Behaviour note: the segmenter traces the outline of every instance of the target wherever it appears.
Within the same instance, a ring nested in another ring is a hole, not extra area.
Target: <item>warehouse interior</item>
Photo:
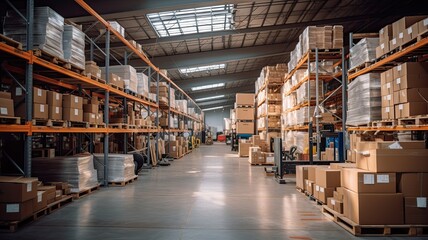
[[[334,239],[414,239],[428,237],[428,81],[428,1],[315,0],[270,0],[259,1],[237,0],[162,1],[148,0],[105,1],[2,0],[0,6],[0,239]]]

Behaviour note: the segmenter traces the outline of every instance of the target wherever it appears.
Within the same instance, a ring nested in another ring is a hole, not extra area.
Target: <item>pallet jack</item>
[[[266,167],[264,168],[266,173],[274,174],[275,180],[280,184],[285,184],[286,182],[284,178],[283,179],[284,171],[285,167],[284,166],[285,162],[283,161],[282,140],[281,138],[274,138],[273,144],[274,156],[274,161],[275,165],[271,167]]]

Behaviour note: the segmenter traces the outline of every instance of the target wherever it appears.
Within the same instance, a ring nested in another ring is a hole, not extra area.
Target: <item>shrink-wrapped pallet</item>
[[[94,167],[93,160],[93,156],[88,154],[81,154],[81,155],[47,158],[32,158],[32,175],[39,178],[42,182],[68,182],[71,186],[71,192],[75,193],[98,186],[97,173]]]
[[[136,177],[135,172],[135,168],[134,159],[132,154],[108,154],[108,182],[125,182]],[[104,154],[94,154],[94,166],[97,171],[98,175],[98,180],[101,181],[104,179]]]
[[[80,69],[85,69],[85,34],[81,30],[74,26],[69,25],[65,25],[64,28],[63,39],[63,43],[64,59]]]
[[[347,123],[349,125],[358,125],[367,124],[373,121],[380,120],[381,118],[381,101],[380,78],[380,73],[368,73],[360,76],[350,83],[348,87],[348,100]]]
[[[147,75],[143,73],[137,73],[137,93],[143,96],[148,97],[149,91],[149,80]]]
[[[136,69],[129,65],[115,65],[113,66],[109,66],[109,72],[112,73],[116,74],[118,76],[124,81],[125,89],[130,91],[134,93],[137,93],[138,89],[138,79]],[[104,72],[105,72],[105,68],[99,68]]]
[[[354,46],[350,49],[350,70],[361,65],[362,65],[367,62],[370,62],[376,59],[376,49],[379,45],[379,38],[364,38],[361,40]]]
[[[311,80],[306,82],[305,82],[296,90],[297,104],[300,104],[306,101],[316,99],[316,82],[315,80]],[[322,89],[323,87],[322,81],[319,81],[318,91],[319,95],[319,99],[322,100],[323,98],[323,93]]]
[[[39,49],[52,56],[62,59],[64,58],[63,49],[63,40],[64,18],[49,7],[36,7],[34,10],[34,24],[33,41],[34,49]],[[25,48],[26,46],[26,21],[15,12],[12,10],[7,12],[4,22],[3,29],[5,35],[17,41],[22,43]]]

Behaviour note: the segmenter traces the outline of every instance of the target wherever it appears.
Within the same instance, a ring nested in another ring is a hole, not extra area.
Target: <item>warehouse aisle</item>
[[[230,147],[223,144],[215,144],[210,146],[203,146],[181,159],[174,161],[170,167],[162,167],[141,174],[139,180],[123,188],[117,187],[104,188],[98,192],[83,198],[13,234],[0,234],[0,239],[63,239],[216,239],[344,239],[352,239],[352,236],[335,224],[325,218],[315,204],[296,191],[294,184],[279,185],[270,177],[265,177],[262,167],[250,167],[246,158],[237,158],[235,153],[230,152]]]

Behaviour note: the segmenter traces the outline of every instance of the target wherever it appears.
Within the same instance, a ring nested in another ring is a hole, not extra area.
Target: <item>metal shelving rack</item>
[[[0,133],[21,133],[25,135],[24,154],[24,170],[20,169],[17,163],[13,164],[27,177],[31,177],[32,137],[33,133],[52,133],[61,134],[65,133],[80,134],[88,134],[89,139],[93,140],[93,134],[104,134],[104,168],[105,176],[104,184],[107,185],[108,167],[109,139],[109,134],[124,134],[124,153],[128,153],[128,134],[148,134],[147,142],[147,146],[150,146],[150,135],[154,133],[156,141],[156,156],[158,152],[159,126],[159,98],[158,94],[155,102],[135,96],[129,93],[120,90],[109,85],[110,43],[110,35],[113,34],[130,50],[132,54],[137,55],[141,60],[147,64],[147,70],[149,74],[149,85],[152,80],[157,83],[157,94],[159,91],[159,81],[162,79],[168,82],[169,86],[174,86],[184,96],[193,103],[201,113],[201,110],[195,102],[181,89],[154,65],[145,55],[140,52],[114,29],[98,14],[88,5],[82,0],[76,0],[77,5],[78,4],[97,19],[106,29],[105,36],[106,44],[104,54],[106,56],[105,61],[106,76],[105,83],[92,80],[92,79],[35,56],[32,50],[33,44],[34,0],[27,0],[25,21],[27,22],[27,36],[26,49],[22,50],[0,42],[0,52],[14,58],[25,62],[25,70],[15,66],[5,64],[4,69],[12,79],[16,80],[11,73],[25,76],[25,107],[26,115],[25,124],[21,125],[17,124],[10,124],[0,125]],[[75,127],[53,128],[45,126],[36,126],[32,124],[33,101],[32,91],[34,78],[39,82],[69,90],[77,91],[82,95],[99,97],[104,99],[104,121],[107,128],[91,128]],[[133,129],[118,129],[108,127],[109,111],[109,104],[110,100],[121,103],[127,108],[129,101],[140,104],[151,114],[151,110],[155,115],[155,128]],[[32,73],[34,66],[42,68],[54,73],[55,76],[47,76]],[[177,111],[175,112],[195,121],[201,121],[192,116]],[[95,42],[90,40],[90,56],[92,59]],[[143,153],[145,149],[150,163],[150,148],[139,150]],[[124,64],[127,64],[127,60],[131,53],[125,57]],[[8,2],[12,9],[16,10],[12,3]],[[168,107],[168,114],[172,109]]]
[[[255,95],[256,100],[261,93],[265,89],[263,99],[259,102],[257,101],[255,110],[256,112],[256,133],[258,134],[261,132],[265,131],[266,135],[270,132],[278,132],[282,131],[280,126],[276,128],[274,127],[269,127],[269,117],[276,117],[280,118],[281,114],[274,114],[276,113],[270,114],[268,110],[270,104],[275,104],[282,103],[282,99],[280,100],[268,99],[269,89],[272,89],[274,93],[278,93],[282,84],[278,83],[271,83],[270,84],[269,79],[266,79],[264,84],[263,85]],[[258,109],[262,108],[263,106],[265,109],[265,114],[258,116]],[[265,128],[259,128],[258,126],[258,122],[263,120]]]

